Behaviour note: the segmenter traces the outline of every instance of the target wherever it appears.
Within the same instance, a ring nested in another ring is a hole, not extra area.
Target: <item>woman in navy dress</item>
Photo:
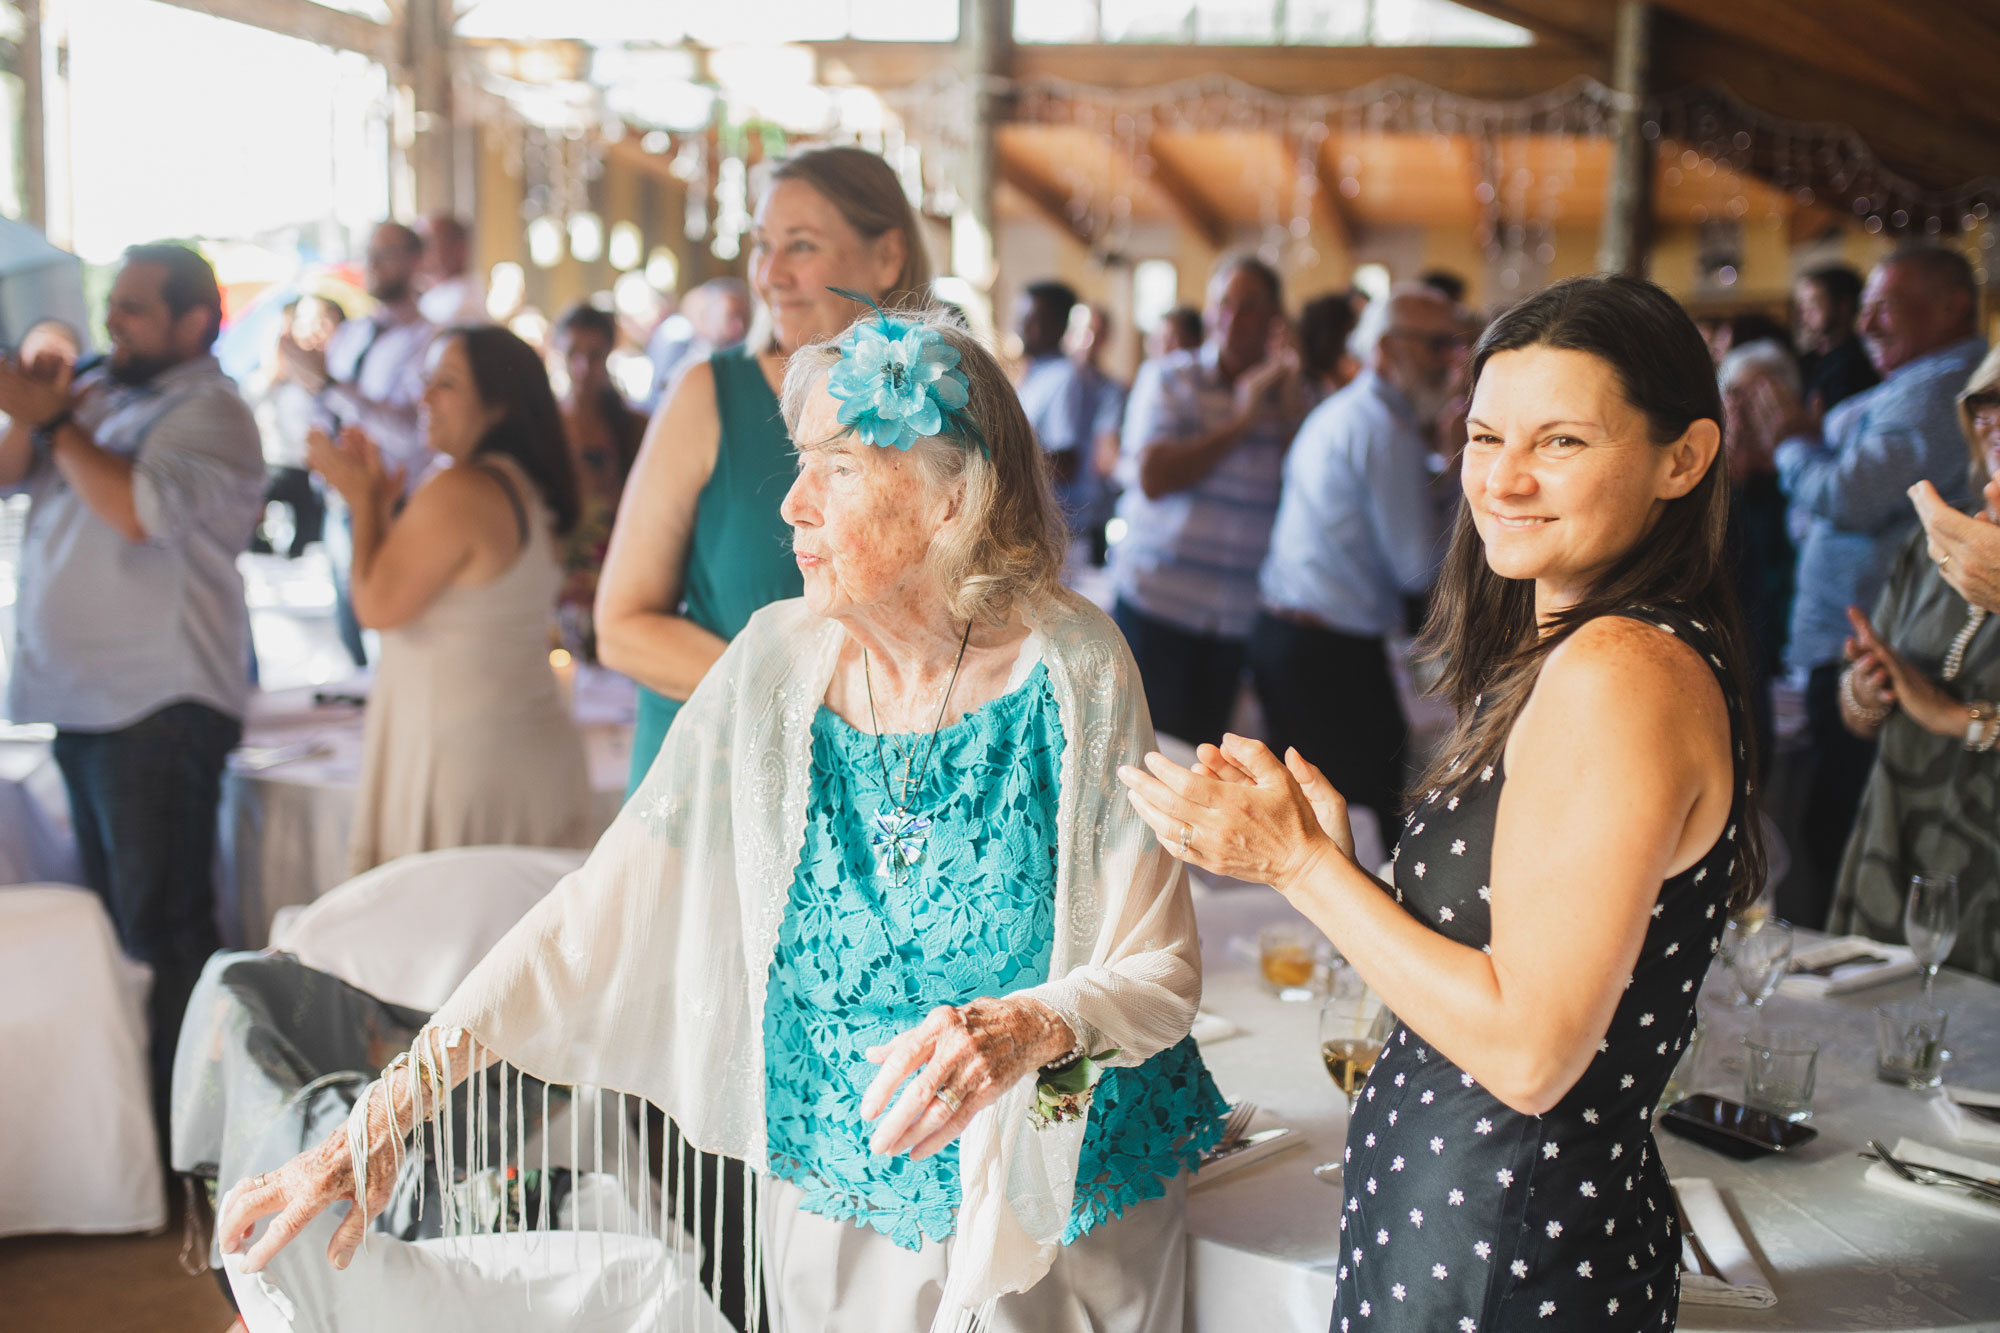
[[[1275,886],[1318,925],[1400,1019],[1349,1120],[1334,1329],[1348,1333],[1375,1327],[1475,1333],[1530,1328],[1670,1330],[1678,1300],[1676,1210],[1652,1135],[1652,1111],[1693,1027],[1696,995],[1732,905],[1753,897],[1761,877],[1739,617],[1722,553],[1727,501],[1717,385],[1699,332],[1670,296],[1641,280],[1599,276],[1559,283],[1500,317],[1476,347],[1460,508],[1428,636],[1458,723],[1433,767],[1415,786],[1389,886],[1355,865],[1343,801],[1308,759],[1235,737],[1203,749],[1193,772],[1155,756],[1121,775],[1165,845],[1201,866]]]

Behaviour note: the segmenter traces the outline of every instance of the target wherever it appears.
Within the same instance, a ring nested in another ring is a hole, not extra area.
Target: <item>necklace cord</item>
[[[908,814],[913,766],[919,779],[926,773],[967,651],[972,624],[969,620],[961,639],[961,644],[934,723],[924,748],[921,764],[915,764],[915,746],[905,760],[899,800],[891,784],[883,748],[883,737],[872,689],[872,673],[868,649],[863,649],[864,683],[869,706],[880,775],[885,792],[895,806],[898,814]]]

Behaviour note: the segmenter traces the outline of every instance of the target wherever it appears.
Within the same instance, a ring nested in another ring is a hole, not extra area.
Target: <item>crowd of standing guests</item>
[[[831,147],[793,155],[773,172],[756,214],[747,280],[696,287],[649,344],[657,406],[627,402],[608,369],[625,331],[608,311],[580,304],[553,325],[553,359],[488,320],[464,225],[446,216],[376,227],[365,254],[366,310],[308,292],[287,303],[267,367],[240,393],[212,356],[222,301],[208,264],[180,246],[135,246],[109,294],[110,355],[80,364],[78,340],[38,331],[0,371],[0,485],[31,494],[8,716],[54,723],[87,878],[105,896],[129,952],[154,966],[155,1065],[163,1080],[180,1006],[214,940],[208,876],[223,763],[242,733],[252,658],[236,560],[276,502],[292,516],[267,544],[293,556],[323,538],[333,559],[343,640],[358,666],[378,652],[350,865],[358,871],[407,852],[492,840],[579,846],[589,839],[582,744],[548,666],[553,642],[630,676],[642,687],[632,781],[645,774],[679,707],[757,610],[801,589],[780,504],[797,468],[777,397],[790,358],[852,322],[851,290],[891,307],[932,303],[922,232],[891,169],[864,150]],[[1099,568],[1159,731],[1193,742],[1218,739],[1250,711],[1279,752],[1294,746],[1386,831],[1405,813],[1414,754],[1393,655],[1420,622],[1441,566],[1467,426],[1468,352],[1481,327],[1448,273],[1365,296],[1321,294],[1289,318],[1280,274],[1240,253],[1217,263],[1201,303],[1161,318],[1129,388],[1106,370],[1111,318],[1056,279],[1027,283],[1011,318],[1020,343],[1014,383],[1070,529],[1069,576]],[[2000,364],[1978,332],[1978,289],[1963,257],[1939,247],[1895,250],[1866,277],[1832,266],[1799,280],[1791,329],[1764,318],[1726,321],[1709,338],[1723,407],[1731,572],[1744,613],[1750,724],[1765,771],[1791,745],[1796,852],[1776,909],[1796,922],[1895,938],[1911,872],[1957,873],[1969,892],[1954,963],[2000,977],[2000,772],[2000,629]],[[1787,681],[1802,701],[1803,730],[1780,737],[1773,696]],[[527,737],[539,758],[531,773],[505,759]],[[84,600],[112,612],[89,621],[59,612]]]

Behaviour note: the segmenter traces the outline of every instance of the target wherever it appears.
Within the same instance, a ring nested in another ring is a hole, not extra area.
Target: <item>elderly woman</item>
[[[1961,930],[1949,962],[2000,980],[2000,721],[2000,626],[1991,612],[1954,588],[1927,553],[1928,537],[1919,531],[1900,555],[1872,617],[1850,610],[1856,631],[1841,692],[1843,722],[1859,736],[1878,740],[1877,756],[1841,866],[1832,918],[1833,929],[1900,941],[1910,877],[1916,873],[1957,874],[1962,889]],[[1977,493],[2000,473],[2000,349],[1979,366],[1958,402],[1969,449],[1971,487]],[[1989,524],[2000,517],[1991,506],[1977,517]]]
[[[224,1250],[243,1249],[259,1216],[281,1214],[247,1257],[258,1268],[327,1203],[361,1193],[379,1208],[403,1128],[487,1053],[547,1078],[635,1092],[665,1110],[694,1144],[749,1164],[767,1178],[760,1230],[775,1329],[915,1329],[987,1306],[993,1329],[1174,1331],[1181,1323],[1185,1175],[1217,1137],[1223,1106],[1188,1036],[1199,988],[1198,951],[1184,876],[1119,796],[1114,773],[1153,742],[1133,661],[1111,621],[1060,586],[1061,532],[1035,438],[997,361],[958,326],[934,316],[866,318],[840,341],[794,354],[783,394],[800,470],[783,505],[806,593],[758,613],[694,692],[643,785],[585,867],[513,930],[436,1015],[411,1077],[386,1079],[356,1110],[363,1133],[337,1137],[232,1195],[219,1222]],[[344,1265],[362,1234],[358,1207],[334,1235],[332,1257]]]
[[[1754,895],[1760,874],[1737,617],[1722,545],[1728,492],[1719,461],[1721,402],[1702,336],[1669,295],[1640,280],[1602,276],[1560,282],[1500,315],[1477,344],[1458,517],[1430,627],[1458,726],[1418,788],[1388,886],[1355,863],[1343,800],[1307,762],[1237,738],[1200,749],[1200,773],[1148,755],[1149,769],[1121,772],[1163,844],[1200,864],[1276,888],[1314,921],[1398,1018],[1349,1120],[1334,1328],[1462,1329],[1671,1329],[1678,1297],[1676,1209],[1651,1131],[1651,1114],[1694,1024],[1696,995],[1732,905]]]

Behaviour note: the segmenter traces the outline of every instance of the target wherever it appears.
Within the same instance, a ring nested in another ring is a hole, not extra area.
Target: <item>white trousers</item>
[[[789,1182],[775,1178],[765,1181],[760,1212],[766,1287],[774,1333],[925,1333],[941,1303],[950,1242],[926,1241],[921,1251],[904,1250],[871,1228],[828,1219],[800,1208],[803,1192]],[[1173,1179],[1163,1197],[1141,1203],[1059,1250],[1050,1272],[1032,1289],[1000,1299],[990,1333],[1181,1333],[1186,1280],[1185,1203],[1186,1175]]]

